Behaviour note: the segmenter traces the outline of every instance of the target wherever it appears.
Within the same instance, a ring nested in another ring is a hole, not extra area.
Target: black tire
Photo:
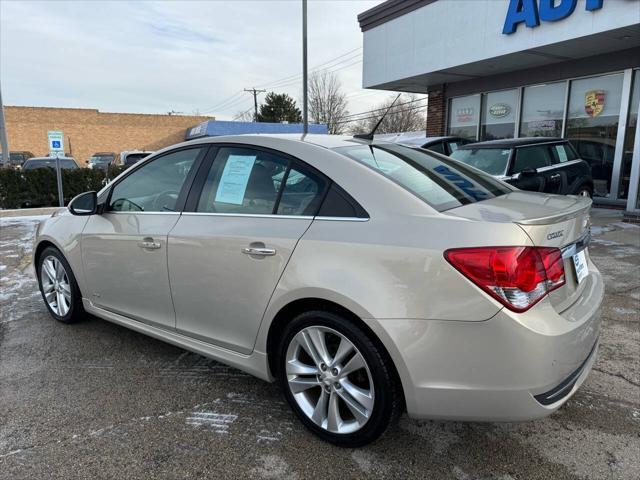
[[[36,274],[40,291],[45,304],[51,316],[56,320],[60,322],[69,324],[77,322],[85,318],[86,313],[83,307],[81,293],[72,270],[69,264],[62,253],[55,247],[49,246],[42,251],[37,259],[36,266]],[[71,292],[71,299],[68,312],[62,316],[57,314],[51,307],[45,296],[42,278],[42,271],[44,260],[49,257],[55,257],[63,266],[68,279]]]
[[[303,313],[294,318],[283,330],[277,352],[278,356],[277,377],[288,403],[304,425],[319,437],[324,440],[338,446],[352,448],[359,447],[373,442],[383,434],[389,426],[397,421],[404,408],[404,403],[401,385],[395,369],[389,356],[368,333],[348,319],[334,313],[317,310]],[[333,433],[318,425],[305,414],[296,401],[290,389],[286,372],[287,350],[294,336],[302,330],[313,326],[327,327],[338,332],[347,338],[357,349],[364,358],[370,370],[375,394],[375,401],[369,418],[360,429],[352,433]]]

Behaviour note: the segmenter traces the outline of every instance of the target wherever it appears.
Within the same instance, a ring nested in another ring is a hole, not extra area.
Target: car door
[[[515,149],[511,169],[511,173],[513,180],[512,184],[521,189],[531,191],[537,191],[551,193],[558,193],[560,184],[560,176],[554,171],[549,171],[552,166],[552,161],[547,143],[529,146],[519,147]]]
[[[165,328],[175,329],[175,315],[171,299],[167,267],[167,236],[178,220],[194,168],[204,157],[207,147],[199,146],[170,152],[151,160],[122,178],[112,187],[106,200],[103,213],[89,218],[82,235],[82,251],[83,263],[89,291],[82,293],[96,306],[144,322]]]
[[[281,153],[256,147],[228,145],[220,147],[214,159],[206,161],[189,196],[185,211],[169,235],[169,274],[178,332],[245,354],[252,352],[262,316],[274,289],[298,241],[313,221],[329,182],[320,173]]]
[[[577,187],[588,179],[588,169],[586,163],[580,159],[571,145],[567,142],[549,145],[550,150],[555,167],[555,171],[560,174],[560,180],[561,184],[558,193],[565,194],[572,194]]]

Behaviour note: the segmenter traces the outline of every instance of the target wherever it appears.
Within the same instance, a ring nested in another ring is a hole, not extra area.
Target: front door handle
[[[560,178],[561,175],[559,173],[551,175],[551,177],[550,178],[555,180],[556,179]]]
[[[276,250],[271,248],[261,247],[246,247],[241,249],[242,253],[249,255],[268,256],[272,256],[276,254]]]
[[[158,249],[162,248],[160,243],[153,240],[152,238],[147,237],[142,240],[142,241],[138,242],[138,246],[141,248],[151,250]]]

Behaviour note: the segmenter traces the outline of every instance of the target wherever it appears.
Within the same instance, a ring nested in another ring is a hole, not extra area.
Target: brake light
[[[558,248],[536,247],[481,247],[477,248],[466,248],[445,250],[444,256],[449,263],[475,284],[495,298],[512,311],[523,312],[529,309],[546,295],[565,284],[564,265],[561,252]]]

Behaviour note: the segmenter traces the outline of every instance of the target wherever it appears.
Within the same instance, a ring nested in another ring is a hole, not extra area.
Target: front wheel
[[[64,323],[73,323],[83,318],[84,313],[81,296],[77,283],[70,266],[60,251],[53,247],[46,247],[37,259],[37,274],[40,290],[46,306],[53,318]]]
[[[583,197],[592,198],[593,194],[592,188],[586,185],[584,185],[579,187],[575,190],[574,196],[575,195]]]
[[[340,446],[355,447],[367,444],[378,438],[399,415],[402,404],[401,392],[395,371],[387,354],[373,342],[366,332],[347,319],[332,313],[320,311],[302,313],[286,327],[280,346],[278,377],[287,401],[304,424],[319,437]]]

